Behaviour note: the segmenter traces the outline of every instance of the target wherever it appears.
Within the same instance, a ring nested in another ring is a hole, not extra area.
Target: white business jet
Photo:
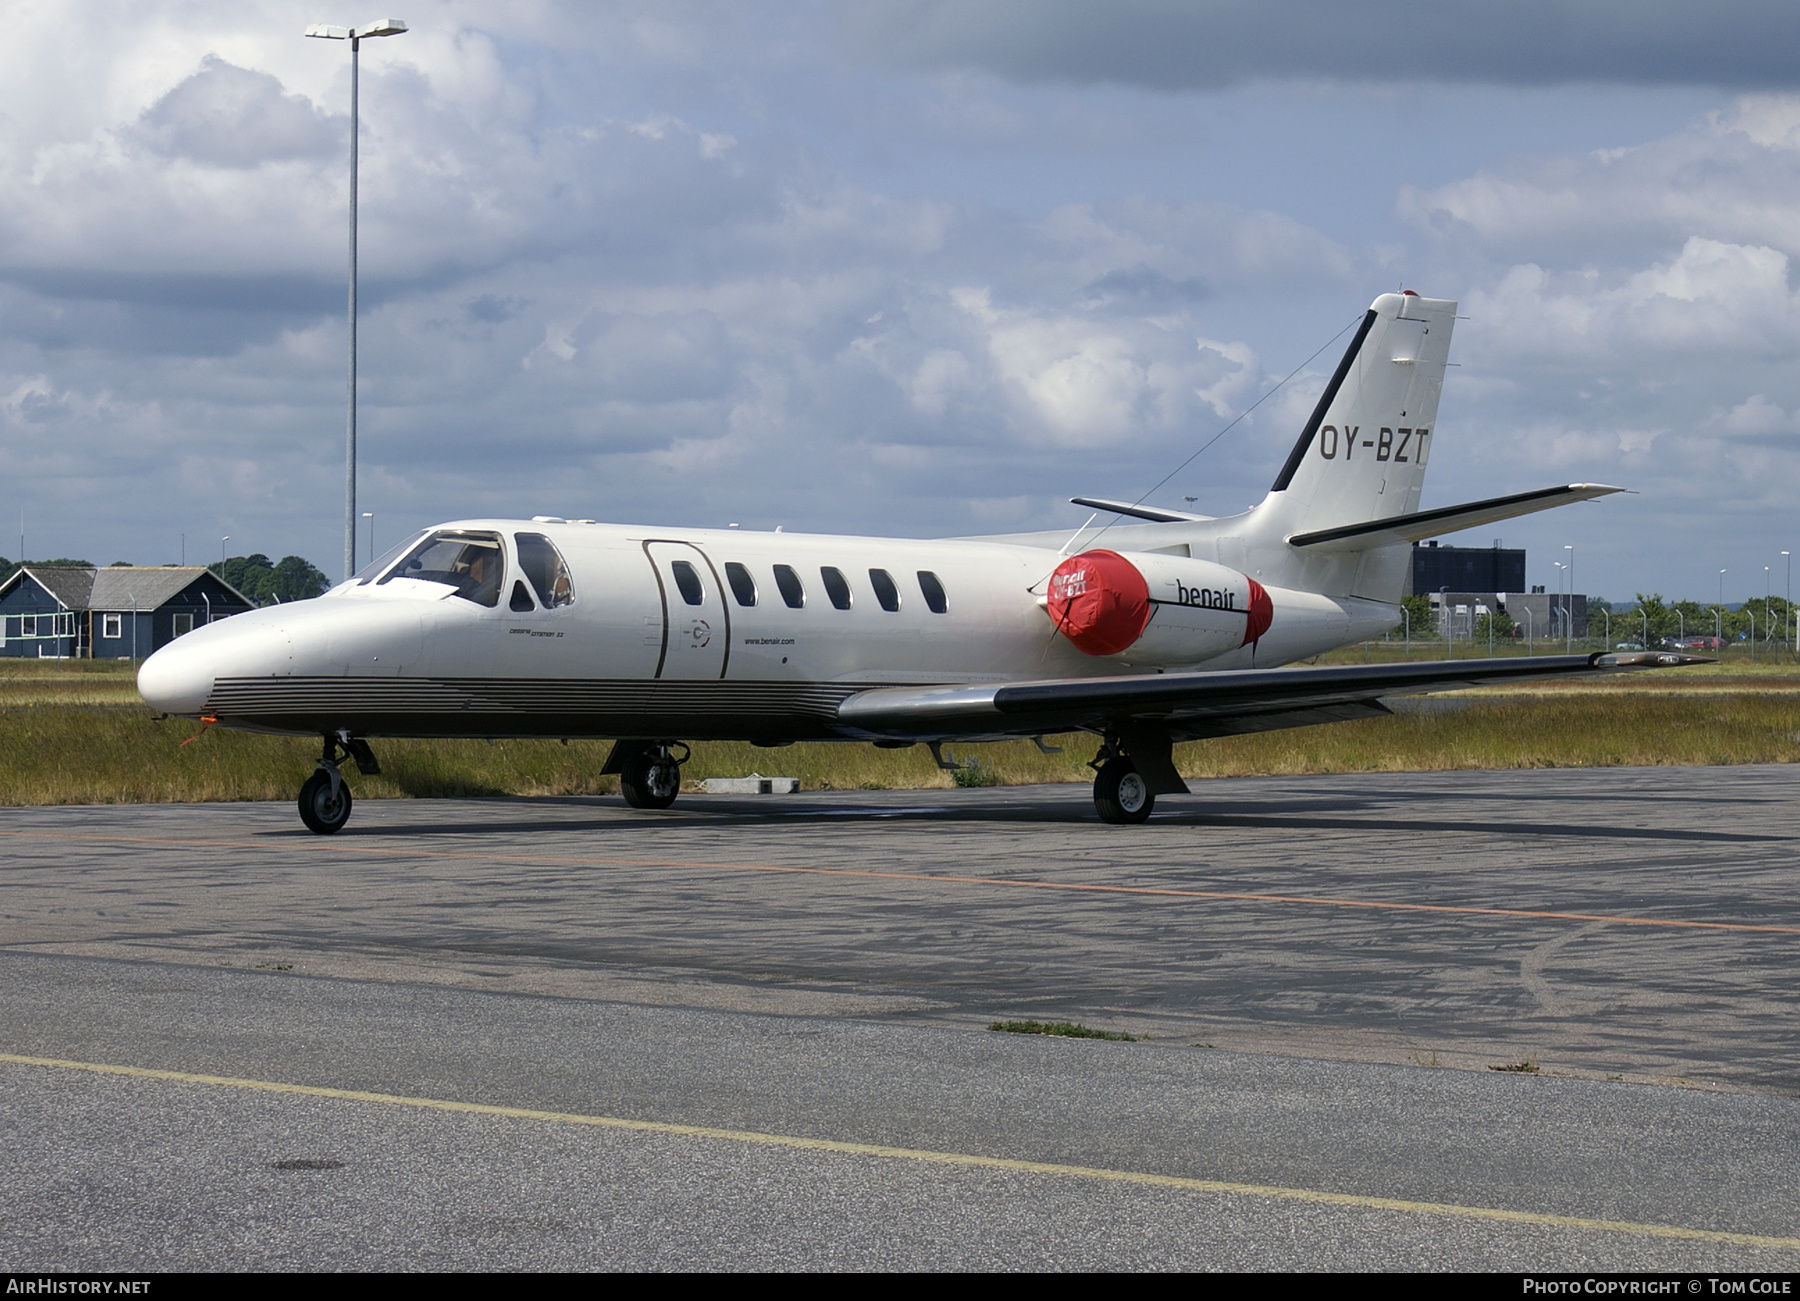
[[[888,747],[943,744],[1086,731],[1098,738],[1094,803],[1105,822],[1142,822],[1158,795],[1188,791],[1170,758],[1173,742],[1385,714],[1382,697],[1449,688],[1697,662],[1689,656],[1643,653],[1320,667],[1280,667],[1398,627],[1414,541],[1621,490],[1581,483],[1422,512],[1419,505],[1457,304],[1403,293],[1375,299],[1263,503],[1237,517],[1213,518],[1081,497],[1077,503],[1134,520],[1090,531],[933,540],[622,526],[559,518],[458,520],[416,535],[319,599],[258,610],[198,629],[149,657],[138,678],[151,707],[248,731],[322,736],[323,757],[299,794],[300,817],[316,833],[336,832],[352,810],[340,762],[377,772],[370,737],[602,737],[616,740],[602,772],[619,774],[624,799],[635,808],[667,808],[677,797],[687,740],[858,741]]]

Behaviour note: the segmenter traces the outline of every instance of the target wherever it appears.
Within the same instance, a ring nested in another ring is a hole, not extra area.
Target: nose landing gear
[[[363,775],[379,775],[379,767],[367,742],[341,731],[335,736],[327,735],[324,739],[324,751],[316,770],[301,787],[298,800],[299,813],[304,825],[317,834],[331,834],[341,829],[349,819],[353,803],[351,792],[343,780],[339,765],[343,758],[351,758]]]

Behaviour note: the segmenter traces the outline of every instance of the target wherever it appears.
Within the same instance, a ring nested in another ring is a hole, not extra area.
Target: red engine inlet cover
[[[1057,628],[1081,651],[1094,656],[1112,655],[1131,646],[1142,635],[1151,615],[1148,586],[1142,574],[1127,559],[1109,550],[1091,550],[1069,558],[1055,569],[1049,582],[1048,611]]]

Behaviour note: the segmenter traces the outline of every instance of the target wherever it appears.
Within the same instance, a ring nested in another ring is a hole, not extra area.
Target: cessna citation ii
[[[343,827],[353,802],[339,763],[378,772],[371,738],[595,737],[615,740],[605,766],[632,807],[664,809],[676,799],[688,740],[859,741],[885,747],[968,742],[1085,731],[1098,738],[1093,799],[1105,822],[1143,822],[1158,795],[1188,791],[1170,756],[1173,742],[1381,715],[1388,695],[1698,662],[1682,655],[1639,653],[1319,667],[1281,667],[1398,627],[1413,541],[1622,490],[1580,483],[1443,508],[1419,510],[1457,304],[1407,293],[1382,294],[1370,307],[1264,501],[1244,514],[1222,519],[1078,497],[1074,502],[1135,521],[1108,526],[1103,549],[1061,532],[930,540],[620,526],[558,518],[457,520],[416,535],[319,599],[248,612],[194,631],[148,658],[138,688],[152,708],[241,730],[322,736],[324,753],[298,795],[302,821],[320,834]]]

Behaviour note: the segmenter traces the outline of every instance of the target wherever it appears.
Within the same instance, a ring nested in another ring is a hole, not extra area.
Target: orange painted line
[[[1367,910],[1591,922],[1648,927],[1800,935],[1800,926],[1640,917],[1545,910],[1516,909],[1245,892],[1212,891],[922,873],[687,860],[500,854],[384,847],[321,838],[310,843],[312,849],[343,854],[569,866],[632,866],[903,881],[936,884],[1363,909]],[[288,847],[286,843],[253,842],[17,831],[0,831],[0,837],[192,848],[229,848],[269,852]]]

